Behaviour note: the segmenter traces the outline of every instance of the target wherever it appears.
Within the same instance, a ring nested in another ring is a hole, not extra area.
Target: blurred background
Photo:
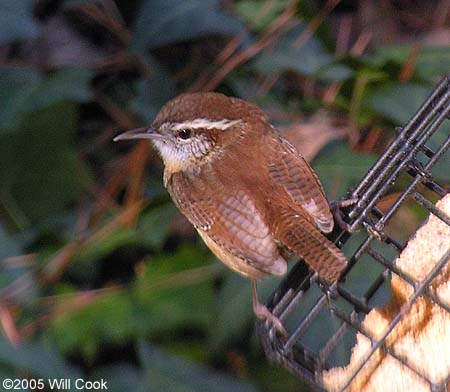
[[[106,379],[109,391],[296,391],[309,389],[285,371],[267,364],[255,333],[249,282],[219,264],[173,205],[162,185],[162,164],[147,142],[111,142],[119,132],[148,124],[166,101],[182,92],[214,90],[252,101],[266,110],[277,127],[313,163],[330,199],[341,198],[355,185],[394,136],[396,127],[408,120],[440,78],[450,71],[450,3],[446,0],[321,1],[253,0],[0,0],[0,378],[63,378]],[[401,223],[406,238],[423,216],[412,208],[403,211]],[[435,178],[449,185],[449,159],[433,169]],[[267,297],[280,281],[271,278],[260,285],[261,297]],[[389,205],[389,196],[381,204]]]

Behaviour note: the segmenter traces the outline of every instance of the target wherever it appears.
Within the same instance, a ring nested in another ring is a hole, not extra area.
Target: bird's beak
[[[120,134],[113,139],[113,141],[125,140],[138,139],[156,139],[161,137],[161,134],[158,133],[155,127],[151,126],[150,127],[144,128],[140,128],[128,131],[121,134]]]

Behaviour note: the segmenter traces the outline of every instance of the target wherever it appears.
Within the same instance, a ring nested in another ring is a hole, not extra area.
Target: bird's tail
[[[306,261],[312,269],[318,273],[319,277],[329,282],[333,282],[337,280],[347,265],[347,260],[343,253],[330,241],[308,220],[298,215],[294,215],[287,220],[285,215],[282,220],[282,224],[278,225],[276,237],[281,243]]]

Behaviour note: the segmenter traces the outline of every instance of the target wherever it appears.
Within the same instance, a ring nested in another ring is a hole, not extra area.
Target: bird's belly
[[[253,279],[260,279],[265,277],[269,275],[269,274],[255,268],[251,264],[239,257],[233,254],[223,247],[219,245],[213,240],[208,235],[208,234],[201,230],[197,230],[199,234],[205,243],[218,259],[222,261],[226,266],[238,273],[248,278]]]

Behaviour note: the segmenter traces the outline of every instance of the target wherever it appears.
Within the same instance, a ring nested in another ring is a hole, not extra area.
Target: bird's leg
[[[253,310],[256,317],[261,320],[266,320],[275,327],[274,328],[284,336],[287,336],[287,333],[281,321],[264,305],[259,302],[257,292],[256,281],[255,279],[251,279],[252,290],[252,294]]]
[[[344,208],[352,205],[358,202],[358,198],[350,198],[352,199],[336,200],[330,201],[330,209],[336,221],[341,228],[350,233],[352,233],[351,225],[350,225],[343,220],[342,215],[341,208]]]
[[[319,278],[317,283],[318,285],[322,291],[326,296],[328,306],[330,306],[332,300],[337,298],[339,294],[338,291],[336,282],[329,282],[323,279]]]

